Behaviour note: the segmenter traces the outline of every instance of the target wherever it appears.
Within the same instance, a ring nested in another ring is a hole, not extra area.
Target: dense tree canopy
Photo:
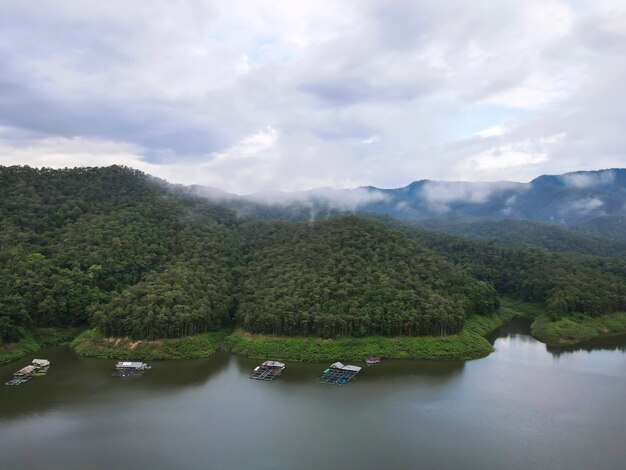
[[[446,334],[460,331],[467,314],[473,312],[488,314],[497,310],[497,299],[492,286],[475,280],[439,256],[380,224],[353,217],[313,223],[275,222],[259,223],[249,226],[245,232],[248,245],[248,260],[242,274],[239,320],[246,329],[255,332],[292,335],[307,334],[329,337],[340,335],[355,335]]]
[[[575,312],[580,312],[595,316],[617,311],[626,310],[626,259],[618,257],[608,258],[576,254],[552,253],[530,248],[520,249],[512,249],[493,243],[479,243],[429,230],[389,219],[385,219],[387,225],[392,226],[418,242],[443,255],[470,273],[476,278],[492,284],[499,293],[515,296],[527,301],[544,302],[548,311],[555,317]]]
[[[378,221],[355,217],[332,218],[316,223],[264,220],[238,215],[231,210],[194,195],[191,190],[170,185],[131,169],[115,167],[50,170],[24,167],[0,167],[0,344],[17,340],[29,327],[95,325],[108,335],[150,339],[190,335],[237,323],[251,332],[296,335],[336,336],[446,334],[460,331],[469,313],[490,314],[498,308],[497,292],[544,303],[555,317],[579,311],[594,315],[626,309],[626,263],[621,258],[547,252],[529,248],[508,248],[492,243],[478,243],[390,220]],[[549,246],[549,231],[542,231],[545,246]]]
[[[229,299],[234,288],[233,261],[238,255],[237,237],[231,235],[235,229],[235,218],[232,212],[167,187],[164,183],[131,169],[119,167],[60,170],[36,170],[26,167],[0,168],[0,341],[16,340],[24,326],[69,326],[89,323],[92,319],[110,333],[129,334],[141,337],[170,336],[217,327],[228,317]],[[147,326],[137,319],[147,312],[133,295],[141,297],[141,290],[149,289],[155,301],[148,306],[155,325]],[[128,317],[118,324],[120,296],[139,305],[127,308]],[[172,295],[179,307],[173,311],[165,299]],[[172,292],[177,288],[189,296],[180,301]],[[203,284],[203,295],[198,296],[199,284]],[[162,313],[169,317],[164,325]]]

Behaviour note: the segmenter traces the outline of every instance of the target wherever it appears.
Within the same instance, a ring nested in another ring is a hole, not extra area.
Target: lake
[[[528,323],[515,321],[493,335],[496,352],[486,358],[472,361],[383,361],[380,366],[366,368],[346,386],[321,385],[313,381],[328,364],[288,364],[282,376],[270,383],[248,380],[249,373],[260,361],[220,353],[206,360],[153,362],[153,369],[140,377],[112,378],[115,361],[79,358],[67,347],[52,347],[0,368],[2,383],[35,356],[52,360],[49,374],[17,387],[0,386],[0,468],[223,468],[624,468],[626,460],[626,336],[599,339],[574,348],[548,350],[528,334]]]

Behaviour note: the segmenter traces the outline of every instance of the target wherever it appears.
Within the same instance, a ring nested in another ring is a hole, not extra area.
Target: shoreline
[[[133,341],[129,338],[105,338],[94,328],[84,330],[79,335],[77,329],[42,328],[26,334],[20,342],[0,346],[0,365],[12,362],[47,346],[58,344],[68,344],[79,356],[107,359],[130,360],[161,360],[206,358],[221,350],[250,358],[300,362],[360,361],[369,356],[377,356],[388,359],[433,360],[471,360],[488,356],[494,349],[487,337],[497,329],[515,318],[523,318],[531,322],[531,336],[550,347],[571,346],[596,338],[626,334],[626,313],[620,312],[600,317],[591,317],[577,314],[550,321],[539,304],[531,304],[508,298],[502,298],[502,305],[498,313],[490,317],[477,315],[470,316],[466,321],[463,331],[457,335],[439,336],[405,336],[397,337],[371,336],[359,338],[349,337],[326,339],[315,337],[281,337],[251,334],[238,329],[226,329],[183,338]]]

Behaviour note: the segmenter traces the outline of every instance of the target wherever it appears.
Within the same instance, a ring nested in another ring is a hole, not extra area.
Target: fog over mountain
[[[368,212],[390,215],[403,220],[416,221],[457,216],[494,219],[522,219],[572,225],[595,218],[626,215],[626,169],[608,169],[603,170],[540,176],[528,183],[500,181],[492,182],[462,182],[419,180],[401,188],[378,188],[371,186],[344,190],[325,188],[299,192],[267,192],[241,196],[216,189],[200,186],[193,186],[189,189],[198,195],[221,202],[246,214],[271,214],[288,217],[313,218],[334,211]]]

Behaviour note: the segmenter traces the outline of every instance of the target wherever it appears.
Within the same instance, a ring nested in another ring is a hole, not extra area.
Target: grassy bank
[[[129,338],[105,338],[97,329],[91,329],[84,332],[72,341],[71,346],[79,355],[90,357],[129,360],[191,359],[208,357],[214,354],[231,330],[224,330],[181,338],[150,341],[144,340],[135,341]]]
[[[551,320],[545,315],[538,316],[531,326],[531,332],[534,337],[550,346],[566,345],[570,345],[582,342],[595,337],[626,333],[626,313],[617,313],[599,317],[591,317],[584,315],[578,314],[562,318],[555,321]]]
[[[224,349],[244,356],[261,359],[266,358],[281,360],[311,362],[319,362],[340,360],[349,361],[361,361],[364,357],[375,355],[385,358],[408,359],[448,360],[457,359],[472,359],[486,356],[493,350],[492,345],[483,337],[512,318],[506,312],[492,317],[472,316],[466,323],[464,330],[461,334],[441,337],[408,336],[402,337],[391,337],[373,336],[362,338],[348,338],[326,339],[311,337],[276,337],[248,334],[238,329],[224,340]]]
[[[0,364],[8,363],[35,352],[42,348],[60,344],[67,344],[82,330],[79,328],[38,328],[34,330],[24,333],[24,337],[19,342],[0,345]]]
[[[41,348],[39,344],[29,332],[21,341],[15,343],[11,343],[0,345],[0,364],[5,364],[11,362],[36,351]]]

